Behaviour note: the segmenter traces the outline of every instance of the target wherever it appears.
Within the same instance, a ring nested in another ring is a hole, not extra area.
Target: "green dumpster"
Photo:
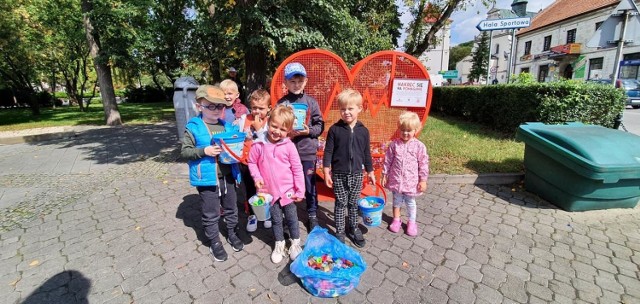
[[[516,138],[525,142],[525,188],[531,192],[567,211],[579,211],[614,208],[634,208],[640,199],[640,136],[612,129],[579,123],[570,123],[562,125],[548,125],[541,123],[526,123],[519,127]]]

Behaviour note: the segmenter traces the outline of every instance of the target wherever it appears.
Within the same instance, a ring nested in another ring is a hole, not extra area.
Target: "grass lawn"
[[[420,137],[427,147],[430,155],[431,174],[509,173],[523,172],[524,144],[513,139],[513,134],[503,134],[492,131],[480,125],[432,113],[429,117]],[[104,125],[104,120],[102,106],[100,102],[93,102],[87,112],[80,112],[77,106],[50,108],[42,108],[40,117],[33,117],[29,109],[0,109],[0,131],[6,131],[45,127],[81,125]],[[173,105],[170,101],[163,103],[149,103],[139,104],[123,103],[118,105],[123,120],[127,125],[152,123],[175,119]]]

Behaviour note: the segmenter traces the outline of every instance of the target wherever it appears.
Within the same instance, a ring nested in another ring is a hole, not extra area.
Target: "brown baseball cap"
[[[196,100],[203,98],[212,103],[223,104],[227,106],[231,106],[233,102],[227,102],[224,98],[224,91],[220,87],[212,85],[200,85],[196,91]]]

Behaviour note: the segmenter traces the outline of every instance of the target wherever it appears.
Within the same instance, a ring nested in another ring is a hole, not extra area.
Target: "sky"
[[[453,20],[451,27],[451,46],[472,40],[480,32],[476,29],[476,25],[487,17],[486,12],[490,9],[483,6],[479,0],[475,5],[469,5],[465,11],[455,11],[449,19]],[[553,0],[529,0],[527,6],[527,11],[537,12],[545,8],[555,1]],[[396,4],[400,7],[401,14],[401,20],[405,26],[411,21],[411,15],[403,4],[403,0],[396,0]],[[510,9],[513,2],[513,0],[497,0],[495,8]],[[401,47],[407,34],[403,34],[399,41]]]

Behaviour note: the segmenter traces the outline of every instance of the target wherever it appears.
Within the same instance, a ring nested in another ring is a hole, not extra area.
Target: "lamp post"
[[[517,43],[516,42],[515,35],[516,29],[512,29],[511,50],[509,63],[508,67],[507,78],[507,83],[509,83],[512,72],[512,68],[515,69],[514,65],[515,63],[516,47]],[[526,8],[528,1],[526,0],[514,0],[511,5],[513,12],[519,17],[524,17],[526,14]]]

